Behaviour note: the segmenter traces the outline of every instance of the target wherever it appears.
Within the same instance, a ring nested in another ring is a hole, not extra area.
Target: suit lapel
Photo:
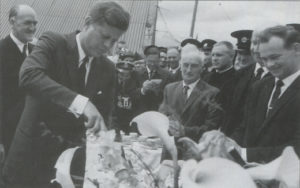
[[[10,49],[11,52],[16,52],[13,54],[17,56],[14,58],[23,59],[22,61],[17,61],[22,63],[24,59],[24,58],[20,50],[16,44],[12,39],[9,34],[6,39],[7,40],[7,44],[8,44],[7,48]]]
[[[297,94],[299,90],[300,80],[300,76],[298,76],[298,77],[287,89],[278,100],[274,106],[274,109],[270,111],[260,130],[260,133],[266,126],[267,128],[269,122],[283,107],[285,105],[289,102],[289,100],[293,99],[293,97]],[[270,99],[270,96],[269,97]]]
[[[183,113],[188,109],[199,96],[200,94],[200,92],[204,86],[204,84],[202,80],[199,80],[199,81],[195,87],[187,100],[182,112]]]
[[[78,77],[78,73],[79,67],[78,69],[79,62],[79,58],[78,49],[76,41],[76,34],[78,33],[73,33],[66,35],[67,46],[66,63],[68,68],[68,72],[72,86],[73,89],[74,87],[77,92],[79,88]]]

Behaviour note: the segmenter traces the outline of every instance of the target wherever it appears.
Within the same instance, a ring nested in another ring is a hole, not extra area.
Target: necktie
[[[188,90],[190,89],[189,86],[185,85],[184,85],[183,89],[183,93],[185,97],[185,99],[188,99]]]
[[[82,63],[79,68],[78,75],[79,91],[79,92],[83,94],[85,90],[85,86],[86,70],[86,64],[88,63],[89,59],[89,58],[87,55],[82,61]]]
[[[28,44],[25,44],[23,47],[23,49],[22,54],[24,58],[27,57],[27,53],[25,52],[27,52],[27,48]]]
[[[269,110],[271,110],[275,107],[274,106],[279,98],[281,91],[281,87],[285,84],[280,80],[279,79],[276,83],[276,87],[272,97],[271,102],[269,108]]]
[[[255,80],[260,80],[264,71],[263,68],[259,68],[256,73]]]

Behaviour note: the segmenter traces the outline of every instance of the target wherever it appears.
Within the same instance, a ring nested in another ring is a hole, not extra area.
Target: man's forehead
[[[169,49],[167,53],[168,56],[172,56],[171,55],[173,56],[176,55],[179,55],[179,52],[175,49]]]
[[[191,55],[192,56],[184,56],[181,61],[183,63],[194,64],[198,64],[202,61],[199,59],[199,57]]]
[[[283,49],[284,45],[284,40],[278,37],[274,36],[272,37],[271,37],[267,43],[260,43],[259,48],[260,53],[264,53],[278,51]]]
[[[217,52],[227,52],[228,50],[226,46],[224,45],[216,45],[218,46],[214,46],[212,50],[212,53]]]

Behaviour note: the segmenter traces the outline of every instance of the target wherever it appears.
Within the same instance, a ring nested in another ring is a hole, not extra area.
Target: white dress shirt
[[[190,84],[186,84],[183,80],[183,87],[186,86],[190,87],[189,88],[187,91],[187,98],[189,98],[189,97],[197,84],[198,83],[200,79],[199,79],[194,82]]]
[[[13,33],[11,31],[10,36],[13,41],[17,46],[21,53],[23,53],[23,49],[25,44],[15,37]],[[26,54],[27,56],[29,53],[28,49],[28,45],[27,43]]]
[[[177,71],[178,70],[180,69],[180,66],[176,67],[178,68],[173,69],[170,67],[169,71],[173,74],[175,74]]]
[[[70,105],[69,110],[70,111],[77,117],[78,117],[82,114],[87,103],[89,99],[86,97],[82,95],[78,94]],[[78,49],[79,57],[79,61],[78,68],[80,67],[83,62],[83,59],[87,56],[82,48],[79,38],[80,34],[80,33],[76,35],[76,41]],[[86,85],[87,81],[91,66],[91,63],[93,59],[93,57],[90,57],[88,62],[86,64],[86,72],[85,79],[85,83]]]
[[[258,73],[259,72],[257,72],[259,68],[262,68],[264,72],[262,73],[261,78],[262,78],[269,72],[267,68],[266,67],[262,67],[259,63],[256,63],[254,73],[256,77]]]

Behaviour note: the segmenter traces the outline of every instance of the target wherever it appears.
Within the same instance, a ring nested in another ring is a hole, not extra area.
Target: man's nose
[[[264,60],[264,65],[268,68],[274,66],[276,64],[275,61],[270,60],[266,60],[265,62]]]

